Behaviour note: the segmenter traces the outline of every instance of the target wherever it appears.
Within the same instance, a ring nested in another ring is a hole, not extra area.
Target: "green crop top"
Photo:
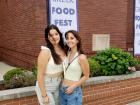
[[[69,65],[69,67],[68,67],[68,59],[69,59],[69,56],[67,58],[66,62],[65,62],[65,69],[64,69],[64,79],[67,79],[67,80],[72,80],[72,81],[79,81],[81,77],[82,74],[82,69],[79,63],[78,63],[78,57],[77,56],[78,56],[78,51],[73,58],[74,60],[72,61],[72,63]],[[68,69],[66,70],[66,68]],[[75,57],[76,57],[76,58]],[[75,59],[74,59],[75,58]],[[67,67],[68,67],[68,68]]]

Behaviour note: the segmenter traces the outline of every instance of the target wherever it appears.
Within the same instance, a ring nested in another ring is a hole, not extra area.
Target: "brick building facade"
[[[35,62],[37,57],[40,50],[40,45],[45,45],[44,34],[44,29],[48,23],[47,20],[48,15],[46,10],[48,6],[46,2],[49,0],[0,0],[0,60],[2,60],[12,65],[26,67],[30,68],[32,66],[33,62]],[[83,48],[86,54],[91,55],[95,53],[92,50],[92,34],[106,34],[104,33],[110,34],[110,46],[113,47],[118,47],[123,49],[127,51],[129,48],[133,48],[133,1],[135,0],[105,0],[107,1],[101,0],[78,0],[78,14],[79,28],[79,32],[82,38],[83,42]]]

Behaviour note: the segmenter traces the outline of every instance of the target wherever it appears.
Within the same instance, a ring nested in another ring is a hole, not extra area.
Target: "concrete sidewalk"
[[[138,102],[135,102],[127,104],[125,105],[140,105],[140,101],[136,101]]]
[[[0,81],[3,81],[3,75],[8,71],[14,68],[17,68],[12,66],[11,66],[3,62],[0,62]]]
[[[125,105],[140,105],[140,101],[135,101],[137,102],[133,102]]]

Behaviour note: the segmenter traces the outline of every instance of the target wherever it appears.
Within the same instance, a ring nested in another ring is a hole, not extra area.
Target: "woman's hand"
[[[44,96],[46,97],[43,97],[43,101],[44,105],[48,105],[49,100],[48,96]]]
[[[76,87],[75,85],[72,85],[68,87],[65,91],[66,94],[71,94],[74,90]]]

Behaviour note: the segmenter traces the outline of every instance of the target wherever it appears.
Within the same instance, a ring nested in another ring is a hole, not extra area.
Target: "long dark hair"
[[[70,30],[66,32],[65,35],[65,39],[67,37],[68,33],[72,33],[74,36],[78,41],[77,45],[77,49],[79,54],[84,54],[83,50],[82,49],[81,37],[80,37],[78,32],[74,30]],[[68,46],[66,44],[65,49],[67,54],[69,50],[70,50]]]
[[[60,41],[59,44],[62,49],[64,49],[64,44],[62,34],[58,28],[57,26],[53,25],[49,25],[49,27],[48,25],[46,29],[45,27],[45,38],[47,45],[47,47],[51,50],[51,54],[54,60],[55,64],[59,64],[63,61],[62,60],[58,54],[56,52],[53,45],[52,44],[48,39],[48,37],[50,34],[50,30],[54,29],[58,32],[60,37]]]

